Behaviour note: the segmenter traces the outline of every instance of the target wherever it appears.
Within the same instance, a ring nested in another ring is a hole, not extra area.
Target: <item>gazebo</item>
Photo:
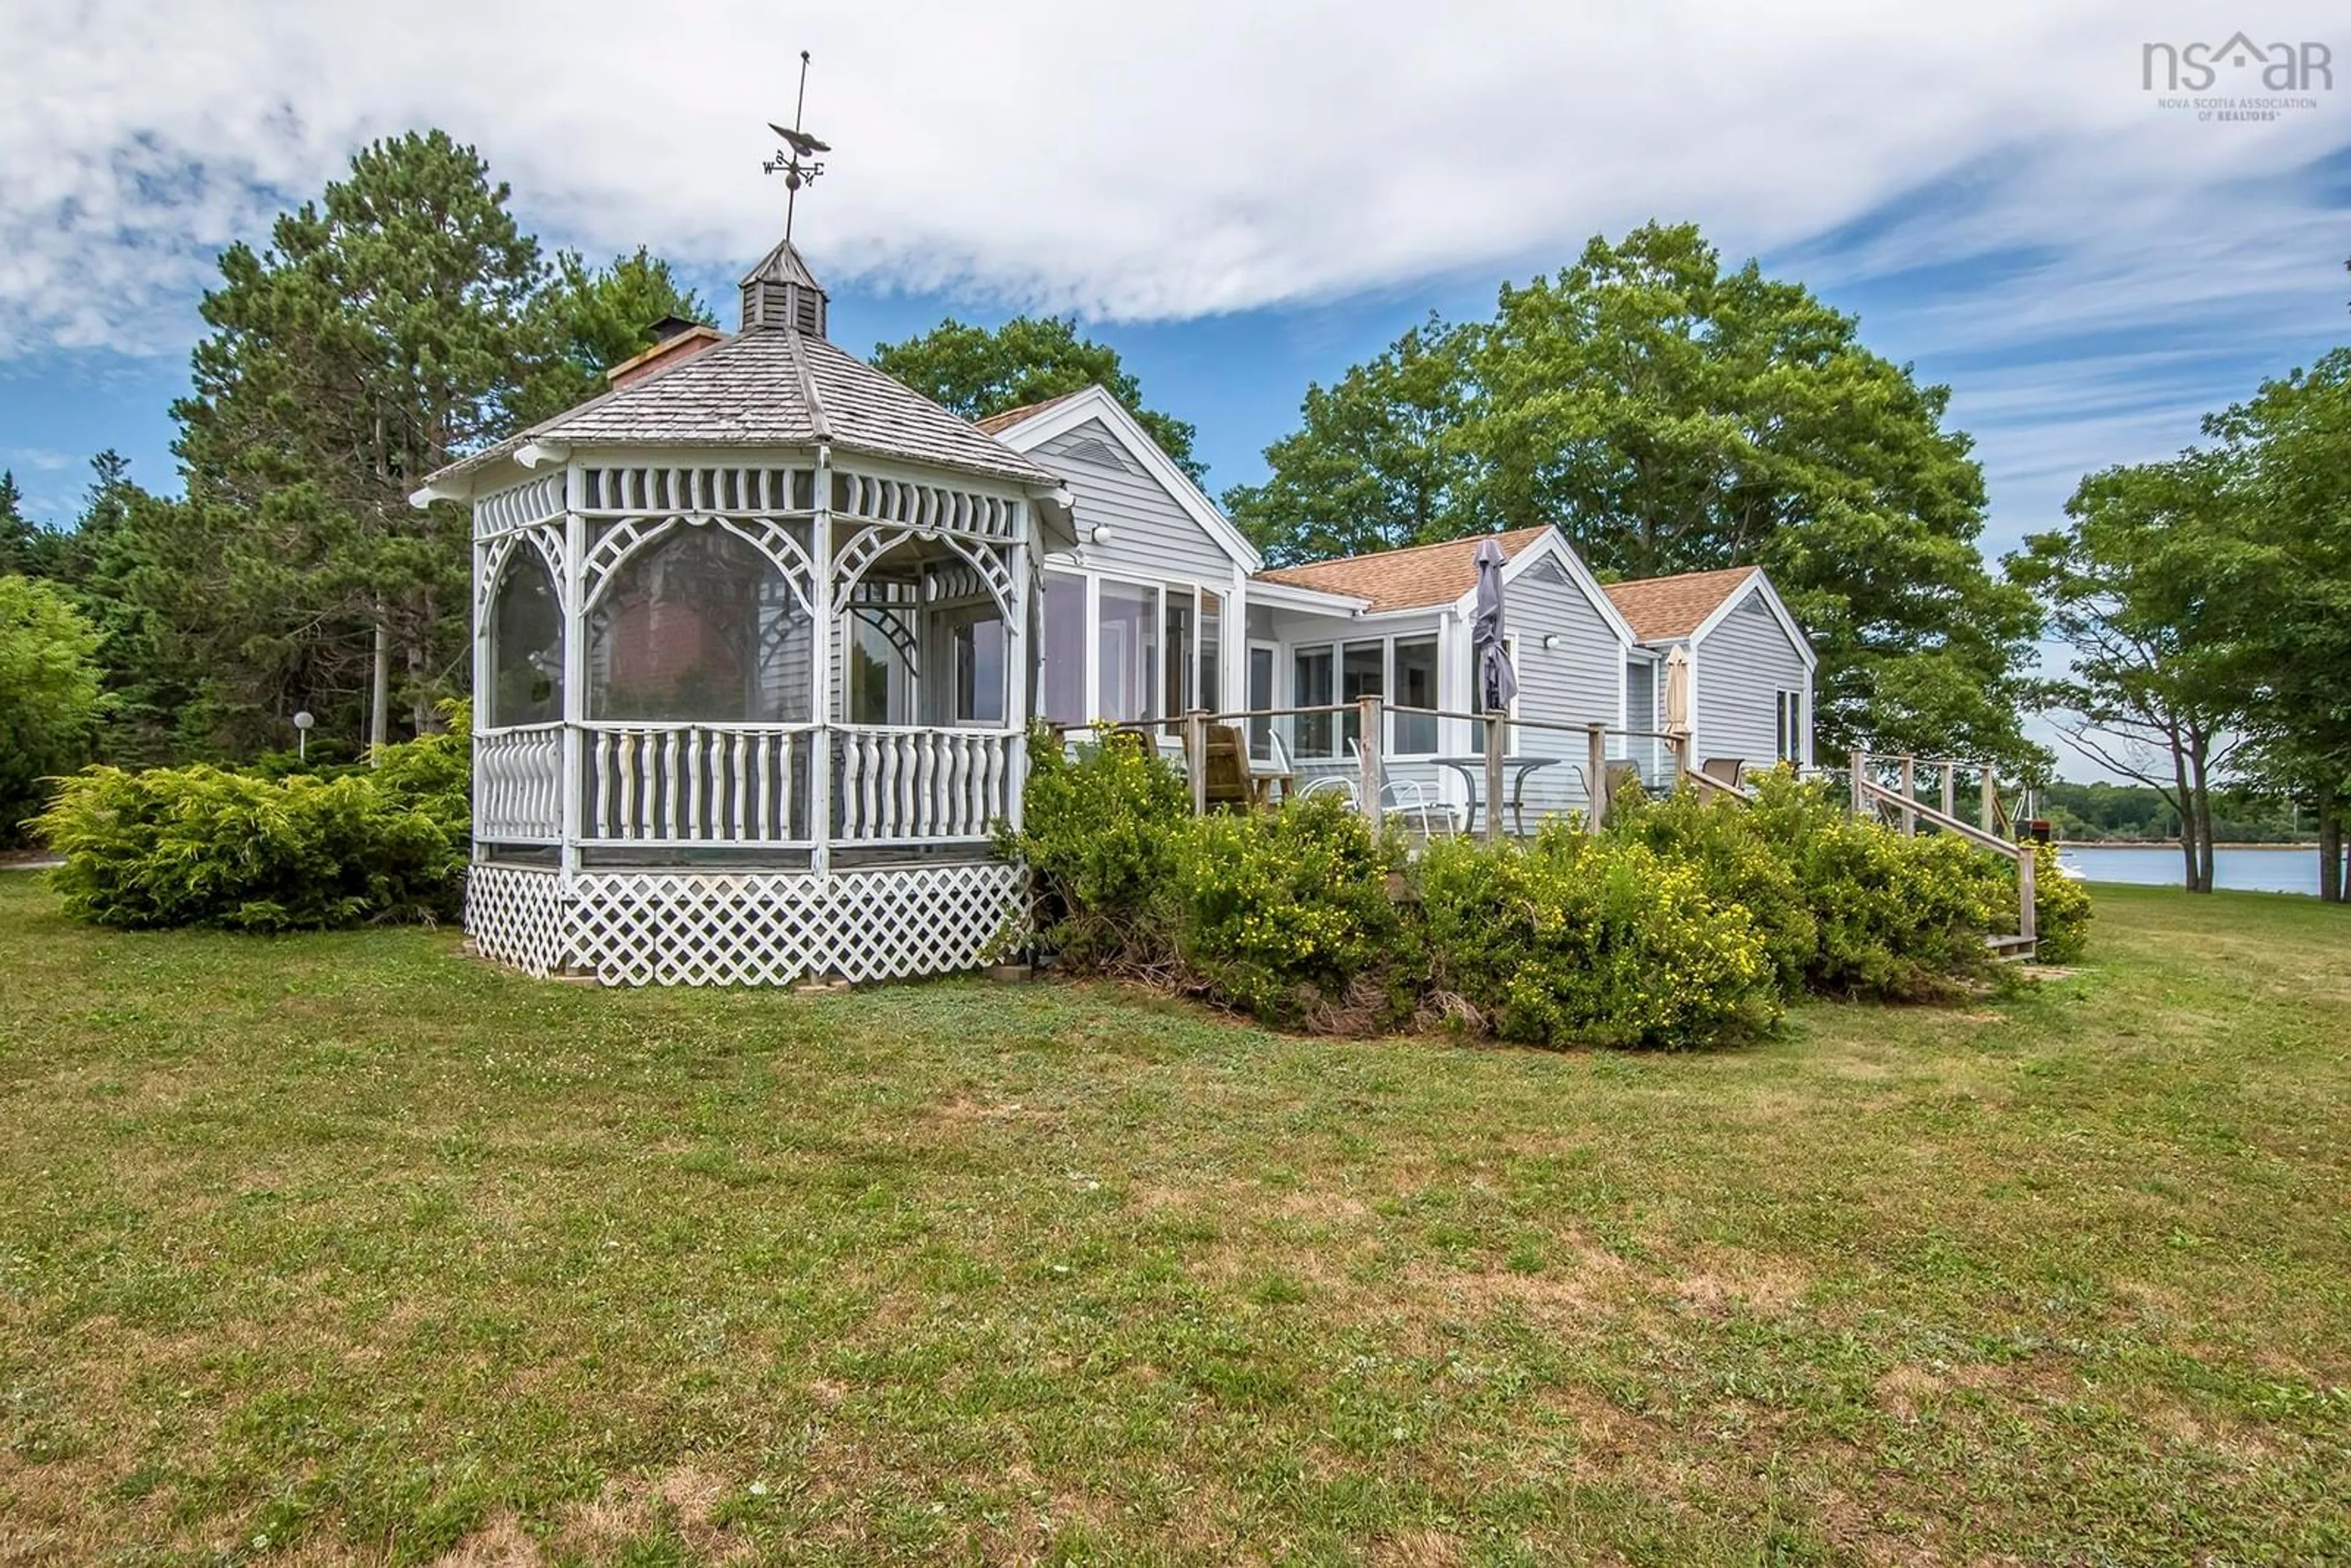
[[[1019,870],[989,852],[996,825],[1020,821],[1035,555],[1069,538],[1068,495],[1051,473],[827,341],[825,293],[787,237],[743,281],[739,331],[669,321],[655,346],[611,371],[609,392],[433,476],[414,499],[469,503],[473,518],[475,840],[465,923],[482,953],[537,974],[585,973],[610,984],[739,984],[905,977],[969,968],[1020,911]]]

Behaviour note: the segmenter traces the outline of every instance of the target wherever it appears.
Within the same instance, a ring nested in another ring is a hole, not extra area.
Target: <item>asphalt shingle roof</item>
[[[1759,570],[1753,565],[1621,582],[1606,586],[1606,591],[1640,641],[1668,641],[1689,636]]]
[[[1549,530],[1546,524],[1489,536],[1484,535],[1258,572],[1256,578],[1364,599],[1374,612],[1417,608],[1454,602],[1477,586],[1476,549],[1485,537],[1496,538],[1510,559]]]

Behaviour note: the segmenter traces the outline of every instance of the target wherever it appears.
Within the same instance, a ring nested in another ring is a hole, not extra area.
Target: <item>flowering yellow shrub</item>
[[[1732,1042],[1769,1027],[1781,1014],[1778,977],[1761,933],[1744,907],[1710,899],[1698,866],[1667,861],[1641,843],[1591,837],[1555,826],[1529,845],[1477,846],[1458,841],[1431,845],[1421,872],[1434,982],[1473,1006],[1502,1038],[1541,1044],[1686,1048]]]
[[[1271,1023],[1388,1022],[1415,1011],[1425,975],[1416,937],[1391,894],[1389,876],[1404,864],[1399,841],[1378,839],[1345,799],[1326,795],[1293,800],[1276,812],[1207,817],[1192,822],[1176,856],[1176,903],[1178,952],[1185,966],[1214,996]]]

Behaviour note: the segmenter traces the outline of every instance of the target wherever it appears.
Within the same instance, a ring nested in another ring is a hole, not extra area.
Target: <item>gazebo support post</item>
[[[834,631],[833,593],[834,557],[831,457],[829,444],[817,446],[810,525],[812,648],[811,736],[815,743],[809,762],[810,871],[820,876],[830,872],[834,732],[831,704]]]
[[[1013,733],[1008,746],[1006,819],[1012,831],[1019,831],[1025,822],[1024,800],[1030,718],[1031,658],[1029,639],[1029,600],[1039,590],[1031,576],[1029,534],[1036,515],[1033,504],[1018,503],[1016,541],[1010,549],[1009,565],[1017,602],[1006,618],[1006,727]]]
[[[581,472],[577,465],[566,465],[565,479],[564,554],[560,611],[564,618],[563,668],[563,720],[560,785],[561,791],[559,862],[562,883],[568,889],[581,867],[580,842],[584,835],[584,793],[587,623],[584,601],[588,527],[580,510],[583,505]]]

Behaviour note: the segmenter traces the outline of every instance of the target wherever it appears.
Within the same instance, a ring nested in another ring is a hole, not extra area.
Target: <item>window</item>
[[[1801,765],[1803,759],[1805,737],[1804,694],[1800,690],[1782,690],[1777,695],[1775,727],[1776,734],[1776,755],[1780,759]]]
[[[1041,575],[1040,717],[1056,724],[1082,725],[1092,716],[1086,710],[1086,579],[1048,570]]]
[[[1098,584],[1097,651],[1100,716],[1114,722],[1134,722],[1158,716],[1155,679],[1157,670],[1157,590],[1103,580]]]
[[[813,690],[810,622],[782,575],[764,553],[746,539],[717,526],[678,527],[629,557],[614,572],[588,620],[589,716],[593,719],[729,723],[802,723],[809,718]]]
[[[492,601],[489,632],[489,680],[483,722],[486,727],[539,724],[563,717],[564,626],[559,601],[543,558],[529,546],[517,546],[509,555]]]
[[[1194,629],[1195,609],[1193,591],[1189,587],[1171,587],[1164,592],[1164,631],[1165,669],[1161,690],[1165,694],[1165,716],[1169,719],[1168,733],[1176,733],[1181,727],[1174,721],[1196,706]]]
[[[1268,714],[1275,706],[1274,685],[1277,653],[1276,648],[1252,643],[1248,649],[1246,706],[1252,713]],[[1250,756],[1259,760],[1269,760],[1273,755],[1273,718],[1267,716],[1249,720]]]
[[[1439,706],[1437,692],[1438,662],[1437,638],[1430,636],[1397,640],[1393,646],[1393,700],[1401,707],[1434,709]],[[1393,733],[1395,750],[1402,755],[1430,755],[1437,750],[1438,719],[1432,714],[1397,714]]]
[[[1294,653],[1292,706],[1302,709],[1331,705],[1333,695],[1333,653],[1331,646],[1300,649]],[[1305,757],[1328,757],[1334,754],[1332,716],[1327,713],[1297,715],[1295,736],[1297,754]]]
[[[1340,663],[1341,701],[1351,704],[1367,696],[1384,695],[1385,643],[1377,641],[1345,643]],[[1361,712],[1350,710],[1340,715],[1343,738],[1349,743],[1361,742]]]
[[[1211,712],[1223,711],[1226,702],[1221,679],[1221,600],[1217,593],[1204,589],[1200,592],[1199,639],[1197,691],[1199,706]]]
[[[955,694],[954,719],[957,723],[1003,724],[1006,711],[1006,635],[1003,622],[992,615],[961,622],[952,629]]]
[[[872,613],[861,612],[849,617],[848,723],[884,725],[906,723],[907,674],[901,653],[886,631]]]

